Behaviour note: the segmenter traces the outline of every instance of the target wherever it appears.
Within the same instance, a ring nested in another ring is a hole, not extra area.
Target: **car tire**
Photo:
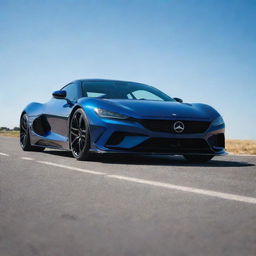
[[[46,148],[42,147],[32,146],[30,140],[30,133],[29,129],[28,118],[27,114],[23,114],[21,117],[20,122],[20,142],[21,148],[25,151],[34,151],[41,152]]]
[[[185,159],[190,162],[198,163],[202,163],[210,161],[214,156],[210,155],[184,155]]]
[[[76,159],[81,161],[88,160],[89,160],[90,156],[90,151],[89,153],[90,145],[90,135],[89,122],[84,112],[81,108],[78,108],[74,113],[71,118],[70,124],[69,133],[70,148],[73,155]]]

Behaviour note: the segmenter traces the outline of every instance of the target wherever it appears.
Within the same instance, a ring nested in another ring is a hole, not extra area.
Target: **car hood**
[[[134,113],[137,115],[147,117],[156,117],[187,118],[210,119],[209,111],[205,111],[205,109],[202,104],[193,104],[174,102],[158,101],[136,100],[125,100],[107,99],[103,100],[110,102],[115,105],[125,109]]]

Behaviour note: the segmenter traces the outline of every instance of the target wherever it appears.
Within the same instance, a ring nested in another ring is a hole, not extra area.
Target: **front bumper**
[[[213,127],[209,126],[203,133],[187,133],[179,134],[171,132],[159,132],[148,129],[141,124],[140,120],[128,120],[100,119],[91,124],[91,151],[103,153],[124,153],[147,154],[166,154],[181,155],[185,154],[214,155],[222,155],[226,154],[225,149],[225,138],[224,133],[225,129],[224,125]]]

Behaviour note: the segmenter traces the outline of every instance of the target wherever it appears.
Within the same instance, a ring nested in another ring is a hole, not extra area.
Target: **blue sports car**
[[[183,155],[188,161],[201,162],[209,161],[213,156],[225,154],[224,120],[215,109],[208,105],[197,103],[184,103],[180,98],[172,98],[154,87],[139,83],[122,81],[99,79],[87,79],[73,81],[65,86],[60,90],[53,92],[51,100],[44,104],[34,102],[28,105],[22,112],[20,120],[20,143],[23,150],[28,151],[41,151],[48,148],[71,150],[74,157],[78,160],[87,160],[91,152],[102,153],[123,153]]]

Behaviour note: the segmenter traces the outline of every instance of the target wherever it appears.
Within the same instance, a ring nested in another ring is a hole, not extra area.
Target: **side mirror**
[[[65,99],[67,94],[66,95],[66,91],[62,90],[58,90],[60,91],[54,91],[52,94],[53,97],[57,99]]]
[[[175,97],[174,100],[180,103],[184,102],[183,101],[182,99]]]

